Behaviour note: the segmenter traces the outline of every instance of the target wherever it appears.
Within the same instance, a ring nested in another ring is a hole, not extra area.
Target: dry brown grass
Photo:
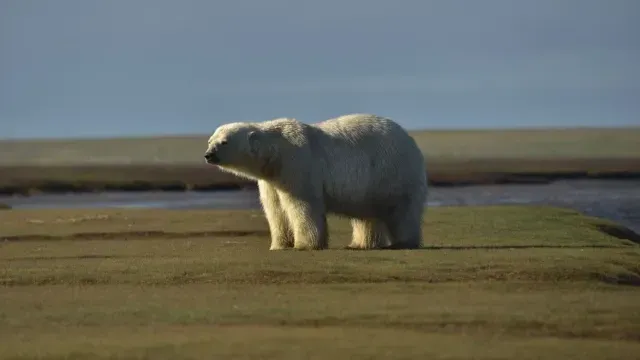
[[[166,210],[9,210],[0,217],[0,283],[0,359],[76,359],[99,358],[176,359],[227,357],[235,358],[314,359],[428,358],[433,359],[633,359],[640,351],[640,251],[638,236],[608,221],[583,216],[573,211],[543,207],[498,206],[430,209],[424,224],[427,249],[411,251],[341,251],[351,234],[346,219],[331,218],[332,250],[268,252],[268,230],[260,211]]]
[[[89,140],[29,141],[0,141],[0,194],[44,192],[123,190],[163,190],[214,189],[246,186],[251,184],[203,164],[202,156],[207,135],[175,137]],[[598,176],[619,177],[640,176],[640,128],[625,129],[506,130],[500,131],[417,131],[412,134],[428,158],[429,178],[433,185],[479,184],[517,182],[537,182],[566,177],[591,177]]]
[[[554,158],[577,159],[638,159],[640,151],[640,127],[616,129],[559,129],[525,130],[427,131],[416,131],[410,132],[427,156],[432,159],[498,159],[543,159]],[[209,134],[202,135],[144,138],[85,139],[75,140],[44,140],[0,141],[0,164],[28,165],[103,164],[151,164],[158,163],[181,164],[201,164]]]
[[[141,191],[154,190],[173,191],[196,190],[213,190],[251,187],[255,184],[220,171],[213,166],[199,165],[173,165],[167,164],[157,165],[117,165],[15,166],[0,166],[0,194],[30,194],[42,192]],[[509,159],[485,160],[434,160],[429,163],[429,182],[436,186],[448,186],[478,184],[524,183],[538,183],[564,178],[640,178],[640,162],[632,159],[541,159],[533,160]]]

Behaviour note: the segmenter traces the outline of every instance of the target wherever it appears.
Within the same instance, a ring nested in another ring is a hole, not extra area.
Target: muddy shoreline
[[[576,209],[584,214],[608,219],[625,226],[640,234],[640,180],[584,180],[559,180],[546,184],[521,184],[483,185],[452,187],[431,187],[426,206],[430,207],[449,206],[503,205],[541,205]],[[223,210],[242,209],[260,209],[257,191],[250,189],[242,191],[169,191],[163,192],[143,191],[137,192],[133,191],[54,194],[34,194],[30,196],[0,196],[0,201],[15,209],[112,208],[181,209],[219,209]]]
[[[191,184],[179,181],[171,182],[136,181],[117,183],[111,183],[107,181],[69,182],[43,179],[29,182],[24,184],[0,186],[0,195],[8,195],[27,196],[39,194],[93,193],[106,192],[174,192],[197,191],[201,192],[256,189],[256,184],[252,182],[239,181],[235,182],[216,182],[201,184]],[[561,180],[635,180],[640,179],[640,172],[603,173],[595,174],[574,172],[576,173],[524,174],[471,174],[465,177],[459,177],[449,180],[429,179],[429,186],[443,188],[488,185],[509,185],[548,184]]]
[[[0,165],[0,195],[64,194],[71,193],[169,191],[173,192],[234,190],[255,188],[255,183],[218,171],[215,167],[197,164],[115,164],[113,165],[23,165]],[[511,159],[477,159],[475,160],[438,160],[430,162],[428,168],[429,184],[434,187],[457,187],[479,185],[531,184],[545,184],[560,180],[600,179],[621,180],[628,180],[640,179],[640,159],[537,159],[533,160]]]

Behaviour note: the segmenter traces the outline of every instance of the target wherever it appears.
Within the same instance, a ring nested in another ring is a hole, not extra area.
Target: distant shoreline
[[[256,185],[204,164],[202,157],[207,138],[206,134],[201,136],[176,136],[137,138],[0,141],[0,194],[9,195],[47,193],[65,193],[131,191],[211,191],[250,188]],[[536,184],[565,179],[640,179],[640,127],[612,129],[568,129],[413,131],[409,132],[426,156],[428,176],[431,186],[444,187],[498,184]]]
[[[0,166],[0,195],[30,195],[42,193],[56,194],[137,191],[213,191],[246,189],[255,187],[254,183],[222,172],[211,166],[202,165],[149,164],[129,165],[51,165],[45,166],[27,165],[23,166],[11,165]],[[430,162],[428,169],[429,184],[435,187],[452,187],[482,185],[526,184],[537,184],[566,179],[640,179],[640,159],[476,159],[474,160],[439,160]]]

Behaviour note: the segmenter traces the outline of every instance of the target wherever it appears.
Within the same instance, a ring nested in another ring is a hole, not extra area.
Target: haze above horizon
[[[131,2],[86,0],[30,1],[1,1],[0,6],[0,139],[131,137],[209,133],[222,123],[233,121],[259,121],[286,115],[310,123],[347,113],[368,112],[391,117],[410,130],[640,126],[640,2],[632,0],[543,0],[531,1],[497,0],[398,1],[366,0],[307,2],[288,0],[237,0],[233,2],[142,0]]]

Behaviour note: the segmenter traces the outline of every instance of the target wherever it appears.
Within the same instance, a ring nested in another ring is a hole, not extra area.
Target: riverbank
[[[168,359],[226,357],[363,359],[393,352],[393,358],[437,357],[486,359],[523,357],[552,359],[606,357],[631,360],[640,350],[640,261],[640,247],[623,226],[568,210],[546,207],[488,206],[433,208],[424,221],[425,250],[410,251],[343,251],[351,232],[347,220],[330,218],[331,250],[315,252],[293,251],[268,252],[269,235],[265,219],[260,211],[100,209],[88,210],[12,210],[0,217],[0,261],[6,265],[0,281],[4,287],[0,294],[0,337],[0,358],[126,357]]]
[[[108,165],[0,165],[0,195],[25,195],[41,193],[102,192],[117,191],[210,191],[249,188],[253,188],[255,184],[218,170],[214,167],[203,164],[143,164],[137,165],[112,164]],[[544,183],[562,179],[640,179],[640,159],[564,159],[560,158],[518,159],[435,159],[429,162],[428,174],[430,185],[440,187],[497,184],[521,184]]]
[[[573,209],[587,215],[599,217],[622,224],[640,234],[640,180],[559,180],[548,184],[477,185],[464,187],[431,187],[426,205],[430,208],[445,206],[514,205],[542,205]],[[8,205],[13,209],[101,209],[112,208],[173,209],[246,210],[261,209],[257,189],[223,191],[137,192],[132,191],[120,192],[104,192],[61,194],[34,194],[30,196],[0,196],[0,202]]]
[[[202,162],[208,134],[203,135],[132,138],[36,140],[0,140],[0,195],[47,193],[134,191],[208,191],[254,187],[252,183],[222,172]],[[495,184],[520,184],[543,183],[561,179],[640,179],[640,128],[603,128],[501,130],[417,131],[410,132],[428,161],[428,177],[432,186],[442,187]]]

